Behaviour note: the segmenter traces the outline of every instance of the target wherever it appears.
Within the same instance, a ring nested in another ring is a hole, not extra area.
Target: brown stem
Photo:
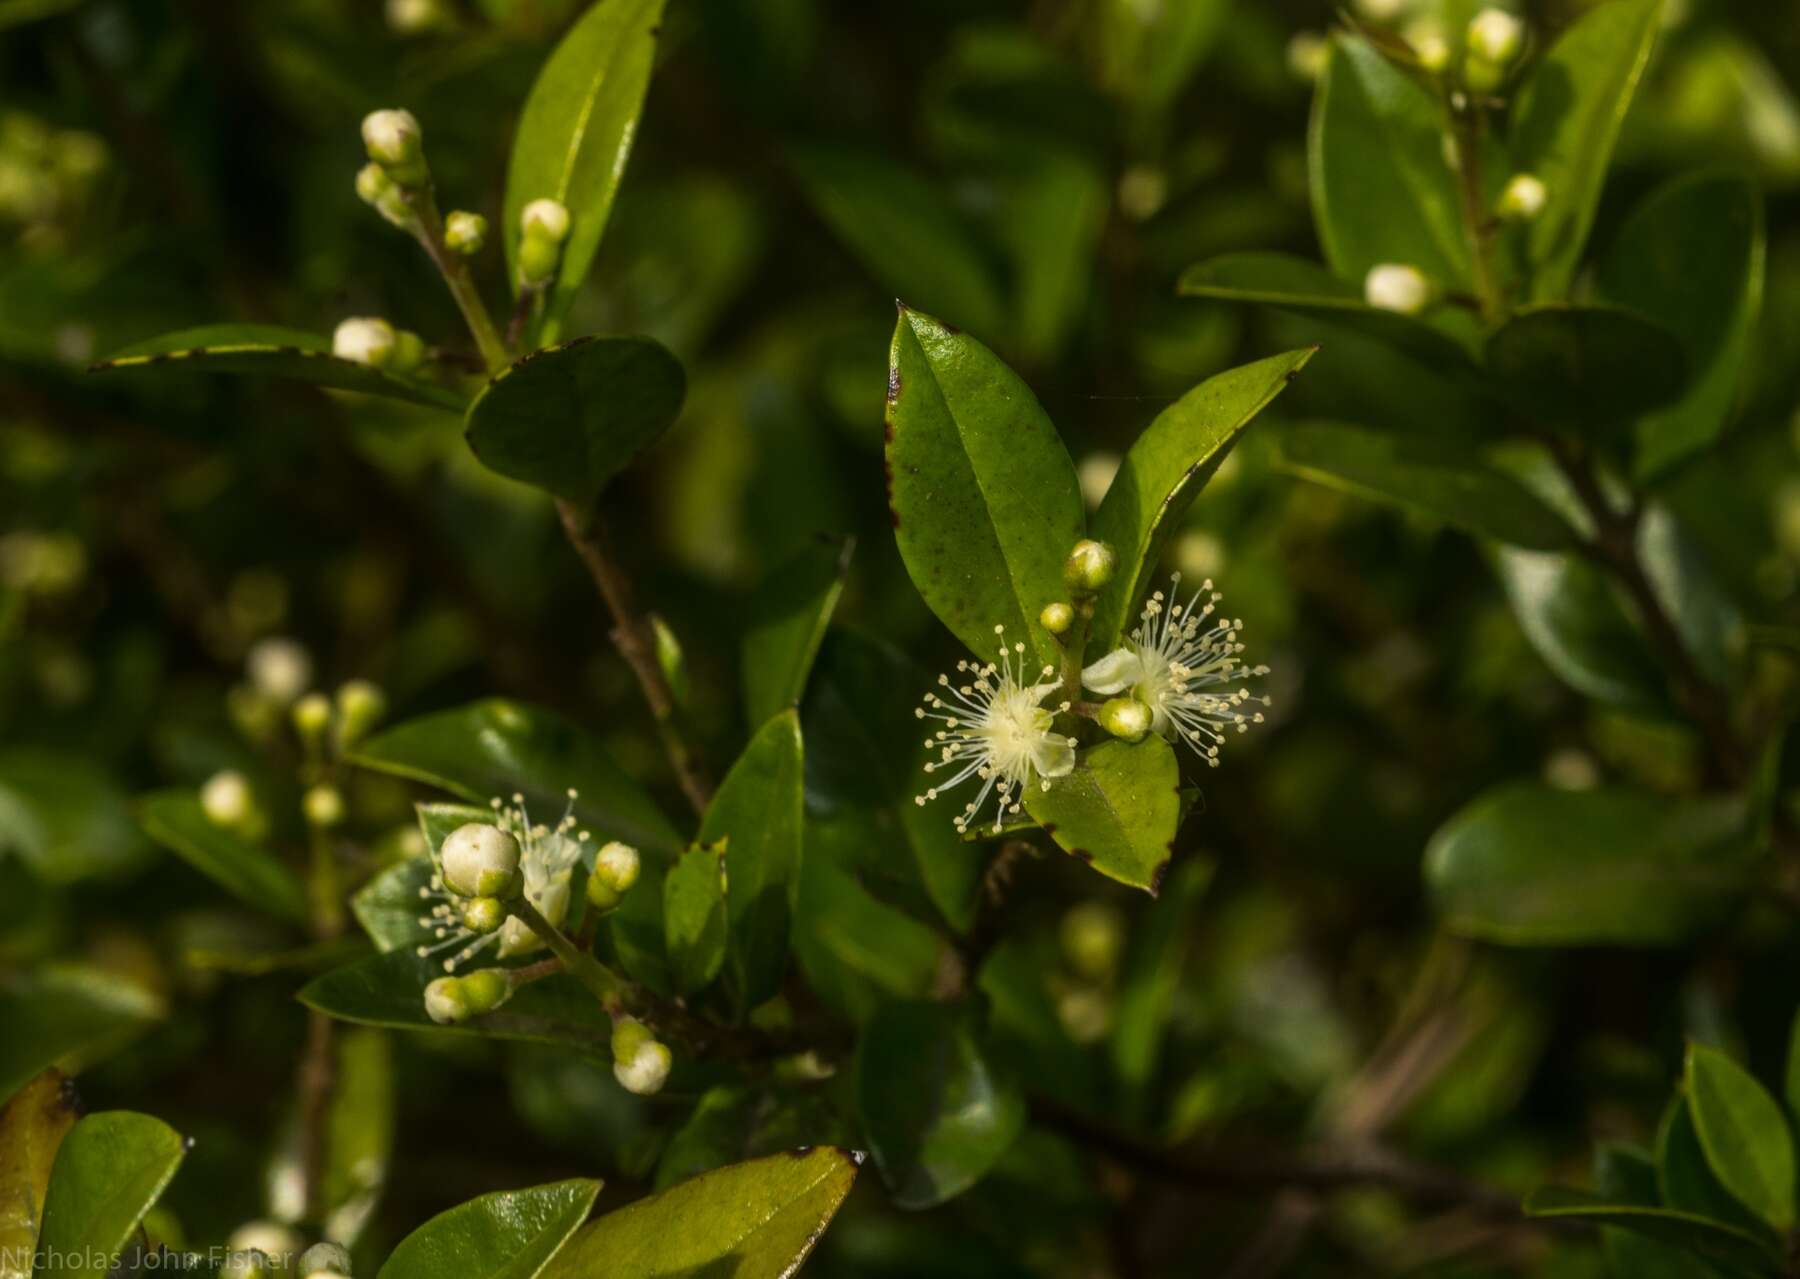
[[[697,754],[680,729],[674,697],[657,657],[654,632],[646,617],[636,610],[630,581],[618,563],[598,514],[588,514],[574,503],[558,497],[556,504],[565,533],[587,568],[614,619],[613,642],[636,677],[656,724],[667,754],[681,786],[696,814],[705,814],[713,789]]]
[[[321,1220],[324,1209],[322,1197],[329,1101],[336,1085],[335,1024],[327,1014],[314,1010],[308,1013],[306,1045],[297,1075],[301,1167],[309,1221]]]

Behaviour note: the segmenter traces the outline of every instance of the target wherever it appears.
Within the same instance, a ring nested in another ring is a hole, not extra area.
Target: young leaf
[[[208,819],[192,789],[159,791],[143,799],[139,816],[145,833],[234,895],[263,912],[296,923],[306,920],[307,908],[305,894],[296,876],[267,850],[247,842]]]
[[[1655,411],[1638,424],[1635,472],[1645,482],[1716,440],[1730,421],[1738,399],[1761,308],[1765,252],[1762,200],[1753,181],[1733,174],[1710,173],[1676,179],[1656,191],[1634,211],[1599,266],[1598,289],[1603,298],[1634,310],[1666,328],[1683,343],[1692,375],[1685,395]]]
[[[1663,8],[1663,0],[1610,0],[1589,10],[1564,33],[1534,67],[1519,90],[1511,114],[1511,149],[1515,171],[1532,173],[1545,184],[1548,200],[1527,231],[1527,253],[1532,264],[1531,297],[1542,300],[1566,297],[1591,226],[1619,131],[1650,54]]]
[[[98,1059],[166,1015],[167,1009],[159,998],[135,984],[98,969],[70,966],[15,973],[0,978],[0,1023],[7,1031],[0,1039],[0,1097],[6,1097],[49,1066],[74,1057],[84,1062]]]
[[[952,317],[955,323],[992,338],[1001,334],[1006,313],[991,250],[933,184],[874,151],[837,145],[811,144],[792,147],[788,156],[801,185],[824,220],[883,285],[933,311]]]
[[[79,1117],[79,1101],[72,1081],[59,1070],[49,1069],[36,1076],[0,1108],[0,1206],[0,1258],[25,1258],[35,1245],[53,1163],[62,1142]],[[0,1262],[0,1273],[11,1279],[29,1279],[29,1272],[16,1263]]]
[[[501,232],[509,274],[517,293],[521,215],[526,206],[537,199],[553,199],[567,206],[571,228],[564,241],[556,281],[546,301],[540,340],[555,341],[562,319],[585,280],[601,240],[628,158],[653,67],[664,0],[597,0],[573,26],[545,64],[522,110],[508,170]]]
[[[1548,1219],[1573,1219],[1631,1230],[1662,1242],[1683,1248],[1703,1260],[1760,1274],[1772,1272],[1777,1256],[1763,1240],[1740,1228],[1674,1209],[1615,1203],[1581,1191],[1546,1185],[1530,1193],[1523,1208],[1528,1217]]]
[[[1668,1207],[1731,1224],[1757,1234],[1767,1233],[1768,1227],[1745,1208],[1719,1182],[1710,1167],[1692,1117],[1692,1109],[1684,1088],[1676,1092],[1666,1107],[1657,1132],[1656,1163],[1657,1199]]]
[[[1251,420],[1288,386],[1317,350],[1313,348],[1289,352],[1227,371],[1205,381],[1159,413],[1131,447],[1094,516],[1090,536],[1112,545],[1118,557],[1118,570],[1097,598],[1090,630],[1090,652],[1109,652],[1137,614],[1167,543],[1187,511]]]
[[[1563,792],[1535,782],[1512,782],[1487,791],[1439,828],[1424,854],[1426,879],[1446,926],[1459,933],[1515,946],[1673,945],[1716,923],[1750,885],[1758,850],[1742,799],[1684,799],[1617,789]]]
[[[111,1268],[110,1258],[118,1252],[174,1175],[187,1153],[187,1142],[171,1127],[149,1116],[123,1111],[94,1113],[75,1124],[58,1148],[46,1197],[37,1248],[43,1263],[33,1272],[37,1279],[105,1279]]]
[[[548,819],[562,812],[569,788],[579,791],[573,810],[583,826],[602,838],[616,838],[670,856],[684,845],[674,828],[639,786],[617,768],[597,741],[579,727],[549,710],[501,699],[487,699],[401,723],[362,743],[350,760],[360,766],[440,787],[476,804],[522,792],[533,813]]]
[[[284,378],[332,388],[388,397],[454,412],[463,412],[467,397],[448,388],[391,374],[362,363],[333,356],[331,338],[268,325],[222,324],[172,332],[129,346],[91,367],[90,372],[137,371],[176,371]]]
[[[986,346],[926,315],[903,307],[892,340],[887,401],[889,499],[899,550],[914,584],[937,616],[984,663],[997,655],[996,626],[1004,626],[1006,644],[1025,642],[1027,663],[1055,663],[1061,648],[1038,620],[1044,606],[1065,597],[1062,564],[1085,530],[1084,513],[1075,470],[1057,433],[1029,388]]]
[[[587,507],[595,503],[609,482],[677,419],[685,393],[685,374],[679,362],[661,345],[648,337],[584,337],[531,354],[495,375],[468,407],[465,436],[477,457],[492,470]]]
[[[1028,786],[1024,798],[1026,810],[1062,848],[1111,878],[1156,894],[1170,859],[1180,815],[1179,769],[1171,746],[1159,736],[1152,735],[1133,745],[1113,739],[1084,750],[1074,772],[1054,780],[1048,790]]]
[[[1317,84],[1308,148],[1314,216],[1326,260],[1338,277],[1360,283],[1372,266],[1407,263],[1448,287],[1464,285],[1469,277],[1469,252],[1455,179],[1445,160],[1443,112],[1420,83],[1392,64],[1357,34],[1339,33],[1333,38],[1330,56]]]
[[[1499,548],[1495,565],[1517,620],[1534,650],[1561,679],[1583,694],[1611,704],[1640,709],[1660,709],[1666,702],[1663,678],[1644,641],[1627,616],[1610,583],[1594,565],[1572,554]]]
[[[545,1279],[691,1279],[703,1275],[729,1275],[736,1279],[785,1279],[798,1271],[849,1191],[861,1156],[830,1146],[770,1156],[705,1173],[608,1214],[579,1231],[545,1271]]]
[[[726,840],[715,843],[697,843],[674,862],[663,883],[664,922],[668,960],[677,993],[688,997],[710,984],[724,966],[727,943],[727,919],[725,863]],[[781,939],[785,950],[785,927]]]
[[[1302,425],[1281,435],[1282,468],[1301,476],[1363,496],[1396,503],[1477,535],[1535,550],[1572,549],[1575,534],[1559,516],[1511,476],[1487,464],[1478,451],[1454,439],[1405,436],[1334,423]]]
[[[1690,1041],[1686,1055],[1685,1082],[1692,1117],[1709,1165],[1718,1179],[1735,1198],[1778,1232],[1786,1233],[1795,1222],[1796,1168],[1792,1134],[1780,1106],[1753,1076],[1719,1050]]]
[[[714,797],[703,820],[699,838],[704,843],[723,843],[728,891],[725,904],[729,914],[728,984],[742,1010],[762,1003],[778,992],[788,947],[790,905],[802,852],[803,750],[798,711],[792,707],[769,720],[747,746]],[[671,935],[671,963],[675,960]]]
[[[842,590],[854,548],[854,538],[820,538],[776,568],[760,586],[749,604],[749,618],[741,653],[741,679],[746,719],[751,725],[761,725],[782,710],[798,704]]]
[[[973,1186],[1004,1155],[1024,1126],[1025,1100],[1014,1084],[994,1073],[978,1040],[969,1007],[940,1003],[890,1003],[863,1027],[856,1051],[854,1089],[861,1124],[895,1203],[905,1209],[925,1209],[945,1202]]]
[[[436,1216],[400,1241],[378,1273],[378,1279],[435,1279],[452,1273],[470,1279],[532,1279],[546,1268],[570,1240],[590,1212],[602,1184],[596,1180],[574,1179],[523,1190],[485,1194]]]
[[[1686,380],[1686,356],[1673,334],[1633,312],[1615,307],[1544,304],[1519,310],[1486,340],[1485,362],[1499,392],[1522,411],[1542,421],[1600,440],[1610,439],[1617,426],[1679,397]]]

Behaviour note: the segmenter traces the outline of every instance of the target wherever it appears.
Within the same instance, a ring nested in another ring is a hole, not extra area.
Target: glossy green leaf
[[[1090,628],[1090,651],[1108,652],[1136,618],[1158,570],[1163,550],[1187,511],[1251,420],[1290,384],[1315,353],[1316,348],[1289,352],[1227,371],[1205,381],[1158,414],[1130,448],[1091,522],[1091,536],[1114,546],[1119,568],[1097,598]]]
[[[1662,674],[1609,582],[1596,566],[1573,554],[1499,548],[1494,562],[1517,620],[1535,651],[1559,677],[1583,694],[1611,704],[1642,709],[1659,709],[1666,701]]]
[[[1687,799],[1616,789],[1561,791],[1533,782],[1513,782],[1488,791],[1449,819],[1434,835],[1425,853],[1425,874],[1439,913],[1453,931],[1506,944],[1539,946],[1675,944],[1717,923],[1752,883],[1758,850],[1743,801],[1733,798]]]
[[[397,375],[333,355],[331,340],[325,336],[267,325],[222,324],[177,331],[137,343],[92,366],[91,372],[175,371],[284,378],[337,389],[389,397],[458,413],[465,409],[466,397],[448,388]]]
[[[145,833],[232,894],[267,914],[296,923],[307,919],[306,895],[296,875],[270,852],[249,842],[209,820],[194,790],[174,789],[154,793],[141,800],[140,819]]]
[[[1469,273],[1469,253],[1456,184],[1445,158],[1443,112],[1424,87],[1377,52],[1363,37],[1339,32],[1317,86],[1308,145],[1310,184],[1316,225],[1326,261],[1340,278],[1360,283],[1374,265],[1396,263],[1409,264],[1449,287],[1465,283]]]
[[[702,1095],[685,1123],[674,1133],[657,1164],[655,1187],[659,1191],[698,1175],[732,1163],[791,1150],[838,1144],[845,1139],[845,1123],[826,1090],[809,1084],[787,1087],[765,1084],[759,1086],[719,1085]]]
[[[715,843],[696,843],[673,863],[663,883],[664,920],[668,958],[677,993],[690,996],[710,984],[724,967],[727,943],[727,917],[725,868],[726,840]],[[781,939],[785,949],[785,927]]]
[[[553,1044],[609,1059],[611,1027],[607,1014],[579,982],[563,974],[528,983],[498,1010],[459,1025],[441,1026],[427,1018],[424,1007],[424,987],[445,972],[440,957],[421,957],[411,948],[371,956],[324,974],[301,989],[297,997],[309,1007],[344,1021],[395,1029],[424,1030]]]
[[[521,1190],[489,1193],[437,1215],[400,1241],[378,1273],[378,1279],[437,1279],[452,1274],[474,1279],[532,1279],[550,1265],[586,1219],[602,1186],[598,1180],[574,1179]]]
[[[1674,1209],[1616,1203],[1585,1192],[1547,1185],[1536,1190],[1525,1199],[1524,1210],[1532,1218],[1574,1220],[1631,1230],[1661,1242],[1683,1248],[1704,1260],[1748,1269],[1756,1273],[1770,1273],[1775,1257],[1769,1248],[1754,1235],[1739,1228]]]
[[[1485,361],[1502,394],[1537,423],[1559,426],[1593,438],[1607,438],[1617,424],[1671,402],[1682,393],[1686,378],[1686,356],[1677,337],[1644,317],[1617,307],[1544,304],[1520,310],[1486,339]]]
[[[898,1207],[926,1209],[956,1197],[980,1180],[1008,1150],[1023,1128],[1026,1102],[1014,1083],[994,1072],[978,1039],[972,1011],[968,1006],[939,1003],[890,1003],[863,1027],[856,1052],[854,1089],[859,1118],[877,1164]]]
[[[706,1173],[610,1213],[582,1229],[546,1270],[546,1279],[690,1279],[705,1275],[728,1275],[735,1279],[786,1279],[796,1273],[824,1231],[853,1183],[861,1157],[834,1146],[769,1156]]]
[[[1713,1174],[1692,1118],[1692,1111],[1684,1088],[1674,1095],[1665,1110],[1657,1131],[1656,1168],[1658,1198],[1663,1205],[1716,1220],[1762,1235],[1769,1230],[1727,1191]]]
[[[336,1074],[325,1116],[324,1161],[321,1174],[321,1195],[325,1210],[323,1236],[350,1247],[362,1235],[384,1193],[394,1146],[397,1107],[395,1071],[389,1036],[377,1029],[355,1029],[337,1035]]]
[[[1700,670],[1709,678],[1724,685],[1731,680],[1734,662],[1743,650],[1745,621],[1742,609],[1718,576],[1705,549],[1662,502],[1650,501],[1643,506],[1637,532],[1637,552],[1652,588]]]
[[[1113,739],[1084,750],[1074,771],[1053,781],[1048,791],[1027,786],[1024,798],[1026,810],[1063,849],[1112,879],[1156,893],[1169,862],[1180,817],[1179,769],[1171,746],[1153,734],[1134,745]]]
[[[1690,1042],[1686,1055],[1685,1080],[1690,1111],[1708,1162],[1721,1184],[1741,1203],[1778,1232],[1787,1232],[1795,1222],[1796,1168],[1792,1134],[1779,1104],[1750,1073],[1717,1049]]]
[[[1711,173],[1675,179],[1655,192],[1634,211],[1600,264],[1597,286],[1602,297],[1644,315],[1674,334],[1683,344],[1692,376],[1682,398],[1649,414],[1638,426],[1635,473],[1645,481],[1713,442],[1728,425],[1739,398],[1761,308],[1766,236],[1760,194],[1752,181],[1732,174]]]
[[[0,1039],[0,1097],[7,1096],[49,1066],[74,1060],[84,1063],[98,1059],[166,1015],[163,1001],[142,987],[97,968],[59,966],[0,975],[0,1025],[6,1028]]]
[[[887,400],[889,501],[901,556],[918,591],[939,618],[983,662],[995,659],[999,648],[995,627],[1004,627],[1006,644],[1026,643],[1026,659],[1051,664],[1059,659],[1060,647],[1038,620],[1044,605],[1065,597],[1062,562],[1085,531],[1085,518],[1075,471],[1061,440],[1030,389],[997,356],[978,341],[920,312],[903,308],[892,339]]]
[[[0,854],[15,852],[40,880],[55,884],[118,876],[141,864],[148,849],[135,825],[127,797],[107,770],[93,760],[60,751],[23,747],[0,752]]]
[[[1690,1279],[1693,1262],[1686,1252],[1632,1231],[1615,1227],[1600,1227],[1601,1247],[1613,1279]],[[1605,1200],[1651,1208],[1661,1207],[1655,1162],[1638,1150],[1605,1143],[1596,1148],[1594,1176],[1596,1193]]]
[[[701,824],[700,841],[725,843],[730,941],[727,981],[740,1007],[747,1009],[770,998],[779,991],[788,945],[790,908],[802,852],[803,750],[798,711],[790,707],[764,724],[722,782]]]
[[[1281,457],[1283,468],[1309,479],[1373,499],[1394,503],[1475,534],[1533,550],[1572,549],[1576,538],[1566,522],[1510,475],[1487,464],[1478,451],[1459,441],[1400,435],[1332,423],[1297,426],[1281,435]]]
[[[844,585],[854,547],[854,538],[819,538],[772,571],[752,597],[741,656],[741,682],[746,721],[761,726],[780,711],[798,704]]]
[[[509,164],[502,221],[502,236],[510,280],[518,292],[517,264],[522,211],[535,199],[555,199],[566,206],[572,218],[555,281],[546,301],[540,339],[553,342],[564,315],[587,277],[605,229],[625,169],[654,64],[664,0],[598,0],[567,33],[542,68],[521,113]]]
[[[79,1117],[80,1103],[71,1079],[53,1068],[37,1075],[0,1107],[0,1275],[7,1279],[29,1279],[29,1263],[19,1264],[35,1246],[54,1159],[62,1142]]]
[[[946,971],[953,970],[955,956],[947,942],[927,925],[873,895],[857,878],[813,847],[814,830],[809,830],[809,853],[802,868],[793,939],[797,962],[822,1000],[852,1021],[865,1020],[882,1002],[882,997],[925,998],[934,992]]]
[[[561,813],[570,788],[578,791],[573,811],[582,825],[601,839],[614,838],[670,856],[684,845],[673,826],[635,782],[623,774],[589,733],[552,711],[503,699],[487,699],[406,721],[364,742],[351,756],[354,764],[440,787],[474,804],[522,792],[533,813],[549,818]]]
[[[1527,229],[1528,254],[1532,264],[1531,297],[1542,300],[1566,297],[1589,232],[1619,131],[1651,52],[1664,0],[1609,0],[1591,9],[1562,34],[1532,69],[1518,92],[1509,119],[1514,170],[1532,173],[1546,184],[1546,207]]]
[[[788,156],[802,186],[822,218],[883,286],[912,304],[937,313],[992,340],[1000,337],[1005,323],[1005,307],[992,251],[964,218],[942,198],[941,188],[876,151],[835,144],[809,144],[793,147]]]
[[[154,1205],[186,1156],[187,1143],[173,1128],[150,1116],[123,1111],[94,1113],[76,1123],[58,1149],[46,1198],[38,1247],[43,1262],[33,1272],[37,1279],[105,1279],[111,1268],[108,1259],[118,1253],[145,1213]]]
[[[534,485],[585,507],[596,501],[609,482],[677,419],[685,393],[685,372],[671,353],[650,337],[583,337],[532,354],[496,374],[469,406],[465,424],[468,443],[479,459],[495,472]]]

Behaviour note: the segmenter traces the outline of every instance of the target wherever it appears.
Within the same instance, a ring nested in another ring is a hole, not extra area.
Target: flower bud
[[[497,897],[467,898],[461,912],[462,924],[472,932],[484,936],[497,930],[507,921],[508,915],[504,905]]]
[[[397,330],[395,338],[395,345],[386,367],[391,372],[402,374],[412,373],[422,365],[427,353],[426,345],[418,334],[405,330]]]
[[[1410,24],[1404,34],[1407,41],[1422,67],[1433,73],[1442,72],[1450,65],[1452,49],[1441,28],[1435,20],[1424,19]]]
[[[386,710],[385,696],[379,686],[367,680],[353,679],[340,686],[336,694],[340,740],[346,746],[352,745],[384,717]]]
[[[672,1063],[672,1056],[667,1046],[652,1040],[643,1044],[628,1060],[615,1060],[614,1069],[615,1078],[627,1091],[640,1096],[650,1096],[660,1091],[666,1082]]]
[[[595,909],[605,912],[616,908],[626,892],[637,882],[640,870],[640,859],[637,849],[619,841],[610,841],[597,851],[593,871],[587,882],[587,898]]]
[[[523,239],[540,238],[559,246],[569,233],[571,218],[566,206],[555,200],[545,198],[530,201],[521,212],[521,232]]]
[[[392,359],[397,341],[396,332],[387,320],[376,317],[356,317],[341,321],[334,332],[333,353],[336,357],[376,368],[384,367]]]
[[[486,219],[481,215],[471,212],[459,210],[450,213],[446,219],[444,237],[446,247],[452,252],[465,256],[472,256],[479,253],[485,245],[488,227]]]
[[[1491,7],[1482,10],[1471,20],[1467,34],[1467,45],[1470,56],[1497,68],[1505,68],[1518,56],[1523,47],[1525,29],[1523,21],[1514,15],[1503,10]]]
[[[1045,606],[1039,616],[1040,624],[1053,635],[1061,635],[1066,633],[1074,622],[1074,611],[1067,602],[1054,602]]]
[[[234,770],[226,770],[215,774],[205,783],[200,792],[200,802],[205,816],[215,825],[230,829],[241,828],[253,820],[256,812],[255,798],[243,774]]]
[[[1120,911],[1109,903],[1090,901],[1073,906],[1064,916],[1059,927],[1059,938],[1064,958],[1072,972],[1089,981],[1107,981],[1115,973],[1125,940],[1125,925]]]
[[[1147,735],[1153,725],[1153,714],[1150,707],[1142,702],[1130,697],[1119,697],[1108,700],[1100,709],[1097,720],[1109,734],[1129,742],[1139,742]]]
[[[452,19],[440,0],[387,0],[385,7],[385,18],[390,29],[403,36],[421,35],[452,25]]]
[[[406,187],[421,185],[428,179],[428,173],[423,154],[422,131],[416,118],[406,110],[386,109],[369,113],[362,122],[362,136],[369,158],[382,166],[396,183]]]
[[[243,1224],[229,1236],[227,1247],[232,1252],[246,1255],[261,1254],[260,1266],[264,1269],[285,1269],[294,1255],[303,1248],[303,1239],[291,1228],[276,1221],[256,1220]]]
[[[634,1059],[641,1048],[654,1041],[654,1034],[647,1026],[635,1017],[621,1016],[614,1020],[610,1044],[615,1062],[629,1062]]]
[[[441,1025],[458,1024],[468,1019],[473,1013],[463,987],[463,979],[455,977],[443,977],[434,980],[427,985],[424,991],[424,1005],[426,1013],[432,1021]]]
[[[323,829],[330,829],[342,823],[347,813],[341,792],[335,786],[321,784],[312,787],[304,795],[302,805],[305,818],[310,825]]]
[[[355,178],[355,189],[359,198],[369,205],[379,208],[382,200],[395,191],[395,184],[384,168],[379,164],[372,161],[359,168]]]
[[[519,274],[524,285],[528,287],[542,287],[554,276],[560,257],[560,247],[554,243],[540,237],[525,237],[520,241],[518,253]]]
[[[1534,220],[1542,211],[1547,200],[1547,188],[1541,179],[1530,173],[1514,174],[1503,190],[1496,207],[1496,212],[1502,219],[1512,222],[1528,222]]]
[[[1416,268],[1408,264],[1379,264],[1370,270],[1365,279],[1365,300],[1374,308],[1410,315],[1420,314],[1433,301],[1434,291],[1430,281]]]
[[[511,978],[505,969],[498,968],[479,969],[461,978],[461,994],[471,1015],[480,1015],[497,1010],[512,994]]]
[[[1116,553],[1108,544],[1090,539],[1084,539],[1076,544],[1065,562],[1063,573],[1065,583],[1078,594],[1091,594],[1103,588],[1112,578],[1116,565]]]
[[[307,1249],[301,1256],[298,1263],[298,1273],[302,1279],[349,1279],[352,1274],[351,1260],[347,1250],[337,1243],[321,1242]]]
[[[304,647],[292,638],[270,637],[257,642],[246,655],[246,671],[250,682],[257,692],[282,707],[288,706],[310,686],[312,674],[311,659]]]
[[[293,705],[291,716],[295,730],[306,744],[316,744],[330,727],[332,713],[330,701],[324,694],[314,692],[302,697]]]
[[[1328,40],[1318,32],[1310,30],[1300,30],[1291,37],[1286,47],[1286,61],[1289,72],[1298,80],[1309,83],[1317,80],[1322,73],[1329,58],[1330,48]]]
[[[465,897],[511,897],[517,889],[520,854],[519,842],[510,834],[492,825],[471,823],[458,828],[445,838],[440,849],[441,870],[446,884],[452,892]]]

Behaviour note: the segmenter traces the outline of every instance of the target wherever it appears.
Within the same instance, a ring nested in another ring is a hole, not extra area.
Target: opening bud
[[[1547,201],[1547,188],[1541,179],[1531,173],[1521,173],[1513,176],[1503,190],[1496,207],[1497,214],[1504,220],[1515,222],[1528,222],[1534,220],[1542,211]]]
[[[515,837],[493,825],[470,823],[456,829],[443,842],[440,849],[441,870],[447,887],[459,896],[510,898],[517,891],[521,847]]]
[[[377,368],[385,367],[393,357],[398,336],[389,321],[378,317],[353,317],[339,323],[333,335],[333,354],[339,358]]]
[[[666,1082],[672,1065],[672,1056],[667,1046],[652,1039],[640,1047],[629,1060],[616,1060],[614,1067],[615,1078],[627,1091],[640,1096],[650,1096],[660,1091]]]
[[[446,247],[452,252],[465,256],[474,256],[485,246],[488,228],[487,220],[482,216],[472,212],[458,210],[450,213],[446,219],[444,236]]]
[[[1100,709],[1097,720],[1109,734],[1128,742],[1139,742],[1147,735],[1153,724],[1153,713],[1150,707],[1134,698],[1119,697],[1108,700]]]
[[[295,730],[307,744],[317,743],[329,728],[332,715],[331,703],[325,695],[315,692],[302,697],[294,704],[291,715]]]
[[[427,1014],[433,1022],[443,1025],[459,1024],[473,1015],[468,998],[464,992],[463,980],[456,977],[442,977],[434,980],[427,985],[424,992],[424,1006]]]
[[[642,1048],[655,1041],[653,1032],[637,1018],[629,1016],[620,1016],[614,1020],[610,1046],[616,1063],[631,1062]]]
[[[372,112],[362,121],[362,137],[370,160],[382,165],[391,179],[402,186],[421,185],[429,177],[423,154],[422,131],[417,120],[408,110],[385,109]]]
[[[569,232],[571,219],[567,207],[556,200],[544,198],[530,201],[521,212],[521,233],[524,238],[541,238],[554,245],[560,245]]]
[[[1063,573],[1065,583],[1078,594],[1092,594],[1103,588],[1111,579],[1116,567],[1116,554],[1108,544],[1090,539],[1084,539],[1076,544],[1065,562]]]
[[[1467,34],[1467,46],[1471,58],[1487,63],[1498,69],[1504,68],[1514,61],[1522,50],[1524,42],[1525,24],[1520,18],[1504,10],[1490,7],[1482,10],[1471,20]]]
[[[497,897],[476,897],[467,900],[462,910],[462,922],[471,932],[481,935],[487,935],[499,929],[507,920],[508,912]]]
[[[609,911],[616,908],[625,894],[637,881],[640,870],[639,852],[633,847],[620,841],[610,841],[597,851],[593,871],[587,882],[587,896],[590,903],[596,910]]]
[[[1061,635],[1067,632],[1073,623],[1075,615],[1072,606],[1065,602],[1053,602],[1042,609],[1039,619],[1040,624],[1053,635]]]
[[[341,1245],[330,1242],[321,1242],[307,1249],[299,1258],[298,1271],[302,1279],[348,1279],[352,1274],[352,1266],[349,1254]]]
[[[320,784],[309,789],[304,795],[302,805],[305,818],[310,825],[323,829],[330,829],[342,823],[346,815],[346,809],[341,792],[335,786]]]
[[[1434,299],[1434,289],[1427,277],[1415,267],[1403,264],[1380,264],[1370,270],[1365,279],[1365,299],[1371,307],[1415,316],[1426,309]]]

